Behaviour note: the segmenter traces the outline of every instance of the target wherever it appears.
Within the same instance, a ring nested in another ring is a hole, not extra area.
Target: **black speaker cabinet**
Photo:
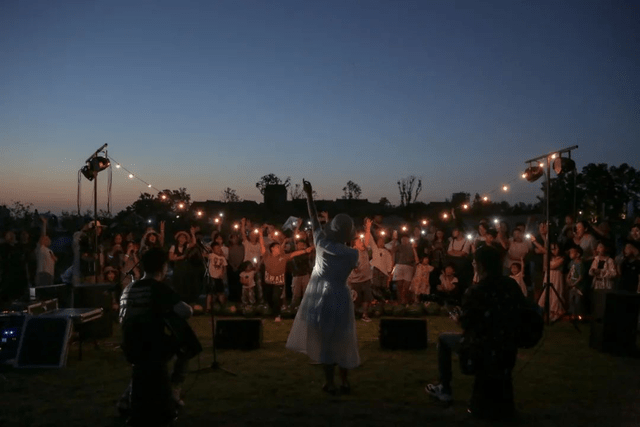
[[[217,348],[222,349],[230,349],[251,350],[260,348],[262,340],[262,319],[216,319],[215,336],[215,343]]]
[[[22,368],[60,368],[66,365],[68,342],[70,337],[72,324],[70,318],[57,317],[53,317],[43,315],[34,317],[27,316],[23,328],[20,340],[15,366]]]
[[[380,346],[385,349],[396,350],[400,349],[405,350],[419,350],[426,349],[428,341],[427,336],[427,323],[426,319],[384,318],[380,320]]]
[[[606,292],[594,291],[593,296],[594,305],[593,318],[591,324],[590,347],[604,352],[622,355],[637,355],[636,343],[640,301],[640,294],[617,291]]]
[[[22,332],[25,319],[25,315],[21,313],[2,313],[0,316],[0,363],[4,363],[15,359],[17,355],[19,343]]]
[[[114,314],[112,309],[113,287],[114,285],[110,283],[99,283],[95,284],[80,284],[74,288],[74,308],[103,308],[103,315],[100,319],[90,322],[83,326],[81,339],[99,339],[108,338],[113,335]]]

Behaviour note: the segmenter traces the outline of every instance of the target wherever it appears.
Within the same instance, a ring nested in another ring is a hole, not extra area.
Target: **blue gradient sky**
[[[624,163],[640,169],[640,25],[640,3],[612,1],[327,1],[312,2],[242,1],[109,1],[4,1],[0,9],[0,204],[21,200],[44,210],[75,209],[77,172],[87,157],[103,143],[109,143],[109,154],[158,188],[186,187],[195,200],[219,199],[225,187],[235,188],[243,199],[261,200],[254,183],[267,173],[312,181],[321,198],[337,198],[348,179],[359,183],[365,198],[375,201],[384,196],[398,204],[397,179],[412,174],[423,178],[424,188],[419,201],[442,201],[456,191],[484,194],[519,176],[527,159],[563,147],[579,144],[574,156],[580,168],[590,162]],[[133,202],[146,187],[114,169],[113,197],[116,211]],[[493,193],[494,200],[532,202],[541,186],[516,180],[508,194]],[[106,175],[100,174],[100,208],[106,204]],[[83,197],[88,208],[90,184],[85,179]]]

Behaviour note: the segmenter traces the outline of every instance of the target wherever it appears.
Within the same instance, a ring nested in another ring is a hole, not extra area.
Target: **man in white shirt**
[[[390,281],[391,273],[393,269],[393,259],[390,252],[385,246],[385,239],[381,236],[376,240],[371,234],[369,241],[369,245],[371,249],[372,257],[370,261],[372,269],[372,289],[373,297],[378,301],[384,301],[390,299],[389,285]]]
[[[53,285],[54,272],[57,259],[56,257],[50,248],[51,240],[46,234],[47,218],[41,217],[43,224],[41,236],[38,245],[35,250],[36,264],[36,273],[34,285],[36,287]]]

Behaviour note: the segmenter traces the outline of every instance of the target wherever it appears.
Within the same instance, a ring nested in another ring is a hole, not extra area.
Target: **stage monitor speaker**
[[[74,288],[74,308],[102,308],[104,313],[102,317],[83,326],[81,339],[100,339],[112,337],[113,333],[114,314],[112,309],[113,291],[114,285],[110,283],[98,283],[96,284],[80,284]]]
[[[215,340],[216,348],[223,349],[230,349],[251,350],[260,348],[262,340],[262,319],[216,319],[215,336]]]
[[[45,315],[34,317],[26,316],[21,336],[15,366],[21,368],[58,368],[66,366],[68,344],[71,332],[72,323],[69,318],[55,317],[48,317]]]
[[[591,323],[590,347],[604,352],[622,355],[636,355],[638,350],[636,345],[638,320],[640,309],[640,294],[617,291],[606,292],[594,291],[593,296],[594,302],[593,319]]]
[[[58,299],[60,307],[69,308],[69,303],[71,288],[71,286],[66,284],[57,284],[55,285],[43,286],[34,288],[36,300],[40,301],[45,300]]]
[[[427,334],[427,322],[425,319],[385,318],[380,319],[380,333],[379,338],[381,347],[385,349],[396,350],[400,349],[405,350],[419,350],[426,349],[428,341]]]
[[[20,313],[0,314],[0,363],[6,363],[14,360],[17,355],[20,338],[24,324],[25,318],[24,314]]]

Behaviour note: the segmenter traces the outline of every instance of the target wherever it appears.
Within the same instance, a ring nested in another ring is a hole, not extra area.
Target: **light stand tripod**
[[[215,311],[213,308],[213,299],[212,299],[210,311],[212,345],[213,361],[209,368],[204,368],[197,371],[197,373],[209,371],[221,371],[233,376],[237,376],[237,374],[222,367],[217,360],[216,331],[216,318]],[[208,255],[212,253],[211,249],[204,245],[201,241],[197,240],[196,243],[198,247],[203,255],[203,261],[205,269],[204,280],[204,284],[203,288],[207,288],[207,284],[212,280],[209,271],[209,262]]]
[[[565,172],[567,167],[570,167],[569,163],[563,163],[561,155],[566,152],[570,156],[571,151],[578,148],[578,145],[543,155],[525,162],[530,165],[522,176],[530,182],[537,180],[540,176],[545,175],[545,188],[546,220],[547,232],[545,242],[545,273],[542,292],[544,296],[544,311],[546,319],[546,323],[550,325],[550,292],[553,291],[556,297],[562,306],[564,311],[563,315],[554,321],[554,323],[560,320],[568,314],[566,303],[550,280],[551,267],[550,230],[550,193],[551,163],[554,162],[554,170],[558,173]],[[533,163],[542,160],[546,160],[546,174],[544,170],[545,165],[541,163],[537,166],[532,166]],[[574,321],[574,327],[579,330],[576,323]],[[571,161],[573,169],[576,165]]]

